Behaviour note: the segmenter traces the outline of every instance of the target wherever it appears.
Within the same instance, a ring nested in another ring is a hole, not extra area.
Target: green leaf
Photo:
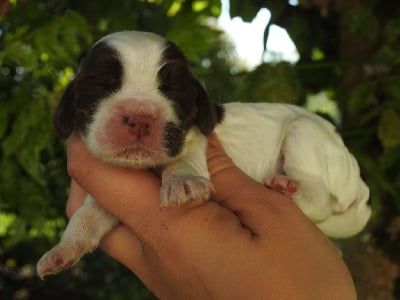
[[[190,15],[176,17],[171,20],[171,27],[166,37],[171,40],[179,46],[188,58],[190,61],[199,62],[204,55],[207,54],[213,44],[217,41],[221,33],[219,30],[213,29],[202,23],[202,18],[197,18],[189,17]],[[182,30],[183,26],[192,28],[190,31]]]
[[[392,100],[397,103],[400,104],[400,76],[387,76],[383,82],[383,89],[387,95],[388,100]]]
[[[24,43],[21,41],[14,41],[9,45],[3,54],[4,56],[3,60],[8,61],[18,66],[24,67],[25,71],[29,71],[33,69],[37,66],[37,59],[31,45]]]
[[[5,106],[0,104],[0,140],[1,140],[5,133],[8,125],[8,115],[9,113]]]
[[[16,152],[16,150],[23,142],[25,138],[27,132],[27,128],[22,131],[17,132],[13,131],[4,141],[2,145],[3,151],[4,156],[7,157],[11,155]]]
[[[196,0],[192,2],[192,8],[193,12],[205,14],[217,17],[218,16],[220,15],[221,11],[221,1],[217,0],[208,1],[206,0]]]
[[[258,5],[253,1],[231,0],[230,3],[230,14],[232,18],[233,18],[237,16],[241,17],[245,22],[251,22],[257,14],[259,10],[261,7]]]
[[[399,36],[400,38],[400,20],[398,19],[392,19],[388,21],[384,29],[384,35],[387,40],[388,43],[391,43],[396,41]]]
[[[400,145],[400,116],[394,109],[388,108],[384,110],[381,116],[378,128],[378,136],[384,149],[389,149]]]
[[[362,37],[366,38],[371,42],[375,42],[379,35],[379,23],[377,18],[372,11],[364,8],[354,8],[347,11],[344,16],[344,22],[349,28],[352,32],[357,34]]]
[[[63,65],[68,64],[73,66],[76,62],[76,58],[81,52],[81,45],[92,43],[92,36],[90,31],[90,27],[85,19],[79,14],[74,12],[70,12],[64,16],[55,16],[42,26],[34,30],[29,37],[32,44],[36,50],[38,56],[43,58],[43,55],[52,62],[60,63]]]
[[[268,0],[270,1],[266,1],[265,5],[271,13],[271,18],[270,22],[273,23],[274,23],[279,20],[282,16],[282,15],[288,7],[288,1],[276,0]],[[262,3],[261,1],[260,4]]]
[[[383,170],[384,169],[385,170],[392,167],[393,166],[395,166],[400,163],[400,145],[398,145],[398,146],[387,149],[379,159],[379,163]]]
[[[381,62],[381,63],[392,64],[396,64],[400,63],[400,54],[397,48],[392,45],[387,43],[383,43],[377,51],[374,57],[375,60]]]
[[[41,163],[40,158],[41,151],[45,149],[50,142],[50,138],[49,133],[31,130],[27,136],[24,142],[27,146],[18,150],[17,157],[18,161],[27,173],[38,183],[43,186],[47,185],[46,184],[43,174],[44,167]]]
[[[263,64],[256,68],[256,70],[243,76],[241,83],[240,99],[247,99],[247,101],[276,102],[299,103],[302,93],[302,88],[294,66],[288,63],[279,63],[274,65],[270,64]]]
[[[16,152],[17,150],[23,143],[27,134],[28,134],[30,126],[32,125],[32,119],[35,118],[35,115],[30,113],[26,106],[24,107],[14,122],[11,133],[5,138],[2,145],[3,153],[5,157],[9,156]]]
[[[375,90],[377,85],[377,81],[365,81],[367,82],[363,82],[354,88],[353,89],[350,94],[347,103],[347,109],[349,114],[351,115],[355,115],[359,113],[364,107],[368,105],[368,103],[371,103],[373,99]]]
[[[16,215],[12,213],[4,213],[0,212],[0,237],[1,237],[5,236],[9,228],[15,220],[16,219]]]

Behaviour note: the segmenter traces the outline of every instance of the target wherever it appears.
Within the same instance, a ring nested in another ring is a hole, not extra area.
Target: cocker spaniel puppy
[[[216,104],[212,103],[203,87],[191,72],[184,55],[176,45],[155,34],[144,32],[127,31],[110,34],[98,41],[89,52],[74,80],[67,87],[54,117],[56,129],[64,138],[75,132],[81,136],[90,152],[104,160],[113,164],[135,168],[161,168],[162,185],[160,200],[161,206],[178,206],[193,199],[208,199],[213,190],[206,164],[206,135],[215,131],[224,148],[236,165],[255,180],[291,197],[304,213],[310,219],[329,237],[346,237],[356,234],[366,225],[371,213],[368,204],[369,190],[361,178],[358,164],[330,123],[303,108],[287,104],[253,103],[238,103]],[[96,247],[103,236],[120,222],[100,205],[89,195],[84,204],[72,217],[59,244],[44,255],[37,264],[39,277],[59,272],[75,264],[82,255]]]

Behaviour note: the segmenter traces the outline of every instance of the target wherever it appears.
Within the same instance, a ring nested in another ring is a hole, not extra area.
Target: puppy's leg
[[[277,175],[272,178],[268,178],[268,179],[264,181],[264,185],[265,185],[276,191],[281,193],[289,197],[293,197],[291,196],[296,192],[297,192],[298,185],[297,181],[294,180],[284,175]]]
[[[198,172],[188,164],[184,162],[178,162],[164,171],[162,175],[162,186],[160,194],[160,198],[161,206],[165,207],[170,206],[179,206],[191,200],[196,200],[203,201],[208,200],[213,190],[213,186],[207,177]]]
[[[330,177],[329,173],[332,168],[330,164],[335,163],[335,159],[341,159],[337,157],[330,158],[330,155],[335,155],[336,148],[342,148],[344,144],[335,140],[336,136],[331,132],[313,119],[302,117],[291,122],[288,127],[285,139],[282,146],[282,162],[281,171],[284,177],[279,175],[267,180],[276,186],[281,186],[284,192],[290,192],[291,197],[296,203],[307,217],[316,222],[323,221],[333,213],[332,208],[334,197],[329,189],[328,181]]]
[[[94,251],[98,245],[102,237],[109,231],[118,224],[119,220],[112,215],[103,208],[89,195],[85,199],[83,206],[77,210],[70,220],[59,244],[43,255],[37,264],[37,272],[39,277],[43,279],[44,276],[54,274],[71,267],[77,263],[82,256],[88,252]]]
[[[328,190],[323,186],[321,186],[318,177],[313,180],[309,178],[296,180],[287,175],[279,175],[281,174],[265,179],[264,185],[294,200],[306,216],[316,223],[324,220],[330,216],[332,210],[326,200],[328,196]],[[289,172],[291,176],[295,177],[295,173]]]
[[[165,168],[162,173],[162,186],[160,194],[160,198],[161,206],[165,207],[170,206],[179,206],[187,201],[194,200],[203,201],[208,200],[214,188],[209,180],[209,174],[207,169],[207,165],[205,152],[206,146],[206,140],[204,136],[199,134],[196,138],[185,150],[185,152],[180,159]]]

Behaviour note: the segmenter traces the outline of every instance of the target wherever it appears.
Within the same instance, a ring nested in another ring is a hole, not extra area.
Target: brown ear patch
[[[72,81],[67,87],[55,111],[53,118],[53,124],[57,132],[61,137],[66,138],[70,136],[73,130],[74,126],[75,112],[75,108],[73,102],[74,97],[73,92],[73,87],[74,81]]]
[[[65,138],[69,136],[74,130],[81,133],[85,133],[99,102],[122,87],[123,67],[118,52],[104,42],[100,42],[92,48],[83,62],[81,68],[75,78],[68,86],[56,110],[54,117],[54,124],[56,129],[61,136]]]
[[[186,130],[193,125],[197,125],[203,134],[207,134],[211,132],[217,123],[217,116],[214,103],[212,104],[207,93],[199,81],[195,78],[191,72],[185,56],[177,46],[171,42],[167,42],[160,65],[162,65],[158,73],[159,89],[161,93],[174,102],[177,113],[182,122],[182,128]]]

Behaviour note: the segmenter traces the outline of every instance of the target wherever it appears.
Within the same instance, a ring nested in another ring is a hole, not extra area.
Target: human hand
[[[107,253],[131,269],[158,298],[167,299],[356,299],[354,287],[348,271],[336,249],[302,213],[291,200],[255,182],[235,166],[223,150],[214,134],[209,139],[207,154],[211,179],[216,191],[211,200],[201,205],[189,203],[179,208],[160,208],[159,203],[160,180],[151,172],[116,167],[103,162],[89,154],[81,140],[74,136],[68,139],[68,170],[73,179],[67,209],[69,217],[80,206],[87,191],[101,204],[123,223],[103,238],[101,246]]]

